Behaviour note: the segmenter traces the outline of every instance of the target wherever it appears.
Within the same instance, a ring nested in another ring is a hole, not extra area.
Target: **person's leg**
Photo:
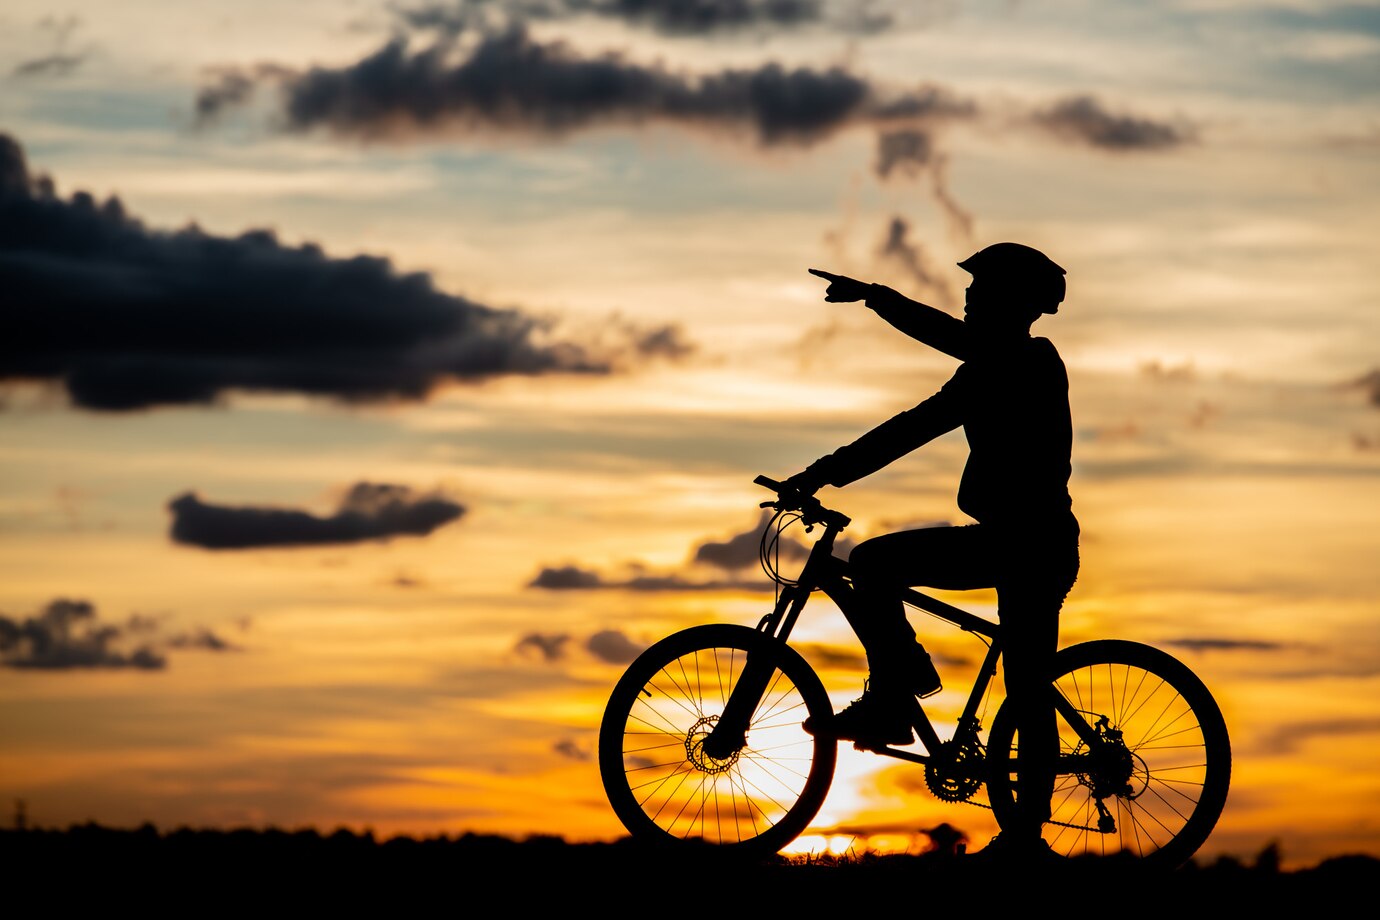
[[[941,526],[894,533],[867,540],[855,547],[849,557],[849,569],[853,587],[853,602],[844,612],[865,647],[873,683],[904,683],[904,668],[914,663],[917,646],[915,632],[907,620],[900,590],[913,585],[962,590],[995,585],[985,533],[978,524],[960,527]]]
[[[1039,837],[1041,825],[1049,818],[1060,743],[1050,687],[1053,657],[1058,645],[1058,601],[1047,592],[1007,583],[999,587],[999,612],[1003,644],[1002,656],[1007,704],[1014,707],[1019,746],[1019,770],[1017,787],[1020,827],[1002,829],[1020,837]]]
[[[1018,838],[1038,838],[1041,825],[1049,820],[1060,745],[1056,716],[1050,691],[1054,658],[1058,645],[1058,622],[1061,607],[1078,571],[1077,525],[1061,525],[1001,541],[1003,560],[998,588],[999,614],[1003,640],[1002,658],[1008,704],[1015,707],[1020,763],[1016,790],[1020,825],[1010,830]]]
[[[848,560],[852,592],[838,601],[866,650],[870,674],[864,697],[834,716],[828,729],[833,736],[866,744],[905,744],[913,742],[908,701],[911,694],[923,696],[940,689],[940,677],[907,620],[900,594],[901,588],[914,585],[959,589],[993,586],[981,527],[972,525],[965,527],[939,527],[896,533],[868,540],[854,548]],[[807,719],[806,731],[820,730]]]

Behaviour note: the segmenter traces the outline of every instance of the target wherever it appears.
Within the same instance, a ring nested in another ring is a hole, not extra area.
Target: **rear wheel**
[[[837,743],[807,734],[801,726],[805,718],[827,719],[833,710],[819,678],[799,654],[776,639],[744,626],[708,625],[681,631],[655,644],[636,659],[614,688],[601,725],[598,754],[603,784],[615,813],[634,837],[658,844],[706,843],[742,854],[774,853],[804,831],[821,806],[833,777]],[[750,657],[771,667],[766,689],[747,726],[746,743],[729,751],[707,751],[705,745]]]
[[[1219,708],[1202,682],[1176,658],[1149,646],[1115,639],[1075,645],[1058,653],[1055,689],[1097,738],[1091,743],[1073,729],[1068,709],[1058,716],[1061,753],[1045,838],[1054,852],[1064,856],[1130,854],[1169,868],[1186,862],[1205,842],[1225,806],[1230,779],[1231,755],[1227,730]],[[989,797],[999,824],[1009,828],[1017,817],[1017,770],[1019,739],[1012,707],[1005,704],[995,717],[989,739]]]

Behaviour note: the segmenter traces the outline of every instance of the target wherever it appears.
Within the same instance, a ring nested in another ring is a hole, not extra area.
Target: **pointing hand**
[[[825,294],[825,301],[830,302],[853,302],[863,300],[867,297],[871,285],[851,278],[812,268],[808,272],[830,282]]]

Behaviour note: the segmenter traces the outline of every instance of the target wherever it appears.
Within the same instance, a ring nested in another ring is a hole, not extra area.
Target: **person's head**
[[[1004,242],[988,246],[958,264],[974,277],[966,292],[965,318],[968,322],[1005,330],[1026,329],[1043,314],[1056,312],[1065,295],[1065,270],[1038,250],[1018,243]]]

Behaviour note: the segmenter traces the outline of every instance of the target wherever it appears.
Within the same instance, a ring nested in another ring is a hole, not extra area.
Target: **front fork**
[[[748,727],[776,671],[777,659],[774,648],[776,643],[785,644],[814,586],[823,580],[832,562],[832,549],[837,531],[832,527],[827,527],[813,547],[796,584],[783,591],[772,612],[760,621],[756,629],[764,635],[764,641],[758,650],[749,652],[741,675],[726,703],[723,711],[703,744],[703,753],[717,760],[726,760],[746,745]]]
[[[748,726],[776,670],[774,657],[759,651],[749,654],[739,681],[731,693],[723,711],[703,744],[704,753],[715,760],[726,760],[746,746]]]

